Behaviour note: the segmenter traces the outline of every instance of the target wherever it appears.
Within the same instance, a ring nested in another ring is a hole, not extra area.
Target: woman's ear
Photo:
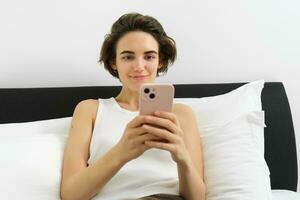
[[[163,64],[161,63],[159,63],[158,68],[159,69],[163,67]]]
[[[110,64],[110,65],[113,70],[117,70],[117,67],[115,62],[111,61]]]

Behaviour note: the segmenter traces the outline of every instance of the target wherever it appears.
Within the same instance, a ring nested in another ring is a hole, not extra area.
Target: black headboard
[[[48,119],[72,116],[76,104],[82,100],[91,98],[95,99],[102,98],[108,98],[112,96],[116,96],[120,90],[120,86],[81,86],[79,87],[25,88],[0,88],[0,123],[24,122]],[[295,137],[291,113],[286,93],[282,82],[266,82],[262,94],[262,106],[265,113],[266,126],[265,131],[265,158],[268,164],[271,174],[271,183],[272,189],[284,189],[297,191],[297,181],[298,177],[297,170],[297,159]],[[216,84],[197,84],[175,85],[175,97],[205,97],[223,94],[237,88],[245,83],[220,83]]]

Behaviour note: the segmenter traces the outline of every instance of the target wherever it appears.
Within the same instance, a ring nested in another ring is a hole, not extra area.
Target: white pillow
[[[257,133],[251,128],[254,126],[261,127],[263,130],[264,125],[263,121],[264,111],[253,111],[242,115],[224,125],[201,130],[203,134],[202,138],[205,174],[204,178],[207,186],[207,199],[210,200],[224,199],[237,200],[249,200],[258,199],[267,200],[272,199],[269,175],[269,170],[261,153],[257,147],[256,135]]]
[[[262,199],[267,200],[271,199],[271,188],[269,175],[270,173],[264,158],[264,113],[261,108],[261,94],[264,84],[264,80],[259,80],[244,85],[226,94],[211,97],[197,98],[187,98],[175,99],[175,102],[184,103],[191,106],[195,113],[197,118],[203,146],[204,168],[204,176],[207,187],[207,200],[224,199],[236,200],[241,199]]]
[[[198,98],[175,98],[173,102],[183,103],[189,105],[194,111],[196,115],[200,130],[206,128],[223,125],[242,114],[252,111],[262,110],[261,97],[261,93],[264,86],[264,80],[258,80],[246,84],[230,92],[220,95],[208,97]],[[259,144],[259,148],[262,154],[264,154],[264,130],[260,128],[255,127],[257,134],[257,139]]]
[[[55,200],[60,199],[60,187],[61,171],[64,148],[68,133],[71,121],[71,117],[20,123],[0,124],[0,164],[1,168],[0,173],[0,177],[1,199],[8,199]]]
[[[300,193],[288,190],[280,190],[276,189],[278,190],[272,190],[273,200],[299,200],[300,198]]]

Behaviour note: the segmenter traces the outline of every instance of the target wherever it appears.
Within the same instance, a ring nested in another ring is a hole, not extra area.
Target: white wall
[[[110,85],[119,84],[117,80],[110,77],[97,62],[100,46],[113,21],[123,13],[131,11],[136,11],[151,15],[159,19],[169,35],[177,41],[178,49],[178,60],[161,82],[188,83],[243,82],[261,79],[268,81],[280,81],[285,84],[292,111],[298,146],[298,155],[300,155],[300,97],[298,91],[300,80],[297,74],[300,63],[300,4],[298,0],[259,0],[195,1],[154,0],[150,1],[140,0],[132,1],[128,0],[92,1],[60,0],[47,1],[31,0],[0,1],[0,87],[34,87]]]

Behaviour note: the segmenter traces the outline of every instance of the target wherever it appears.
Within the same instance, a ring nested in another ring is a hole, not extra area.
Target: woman
[[[104,63],[105,68],[122,83],[122,89],[116,97],[96,100],[91,99],[82,101],[75,108],[64,156],[61,187],[61,199],[111,199],[115,200],[122,199],[175,199],[198,200],[205,199],[205,186],[203,180],[203,167],[200,138],[195,118],[191,108],[183,104],[174,104],[171,112],[159,112],[152,116],[138,116],[138,106],[139,89],[142,84],[153,82],[160,72],[166,72],[169,64],[174,62],[176,55],[176,49],[174,40],[167,36],[160,23],[152,17],[134,13],[122,15],[113,25],[111,31],[106,37],[101,50],[99,61]]]

